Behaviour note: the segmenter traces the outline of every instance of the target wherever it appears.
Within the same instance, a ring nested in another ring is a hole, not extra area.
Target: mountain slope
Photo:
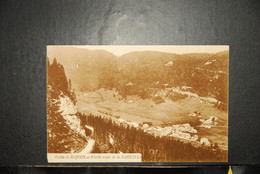
[[[85,90],[94,89],[102,87],[108,87],[107,83],[109,83],[114,79],[112,75],[116,73],[116,61],[117,57],[111,53],[106,51],[100,50],[96,50],[92,51],[92,50],[78,48],[72,47],[48,47],[48,56],[51,60],[55,58],[65,67],[67,77],[72,81],[73,88],[75,88],[83,91]]]
[[[82,148],[87,142],[87,137],[85,129],[81,125],[80,120],[77,115],[77,108],[75,105],[76,101],[74,93],[70,91],[70,85],[67,80],[64,70],[63,66],[58,63],[55,58],[52,64],[47,59],[47,131],[48,149],[48,153],[72,153],[76,152]]]
[[[166,87],[179,87],[186,86],[195,93],[202,97],[213,97],[222,103],[227,105],[229,53],[228,51],[221,52],[214,54],[202,53],[176,54],[153,51],[132,52],[118,57],[106,51],[100,50],[90,51],[92,50],[69,47],[58,47],[54,49],[48,47],[48,55],[52,60],[55,56],[64,66],[66,71],[66,75],[71,79],[73,88],[79,91],[85,91],[96,90],[101,88],[105,88],[109,89],[114,88],[124,97],[128,95],[138,95],[145,99],[155,92]]]

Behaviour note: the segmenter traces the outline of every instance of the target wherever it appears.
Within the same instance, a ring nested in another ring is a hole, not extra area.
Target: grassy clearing
[[[125,99],[123,99],[119,96],[114,96],[114,90],[107,90],[102,92],[97,92],[85,93],[78,94],[77,98],[78,102],[78,107],[80,111],[87,114],[91,113],[97,115],[111,116],[113,117],[118,116],[124,120],[138,123],[147,122],[152,122],[154,126],[159,125],[166,123],[175,124],[180,124],[189,123],[193,126],[198,130],[198,136],[208,138],[212,142],[217,142],[220,146],[227,147],[228,118],[227,113],[216,108],[212,105],[204,103],[201,103],[193,98],[188,97],[184,99],[174,102],[166,98],[164,103],[155,104],[152,99],[142,99],[137,96],[129,96]],[[198,127],[200,123],[198,117],[191,117],[187,115],[195,111],[197,111],[201,113],[202,118],[208,118],[211,116],[216,116],[218,119],[218,127],[212,128],[211,129],[203,128]]]

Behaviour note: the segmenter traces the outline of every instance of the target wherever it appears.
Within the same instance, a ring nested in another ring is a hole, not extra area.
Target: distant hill
[[[122,96],[131,95],[139,95],[144,98],[147,97],[156,90],[162,89],[166,87],[170,87],[187,86],[192,87],[193,91],[200,96],[207,97],[207,96],[214,97],[218,100],[226,103],[228,94],[227,92],[228,82],[229,51],[220,52],[215,54],[202,53],[180,54],[176,54],[154,51],[131,52],[118,57],[109,52],[102,50],[91,50],[72,47],[63,47],[52,49],[52,47],[48,47],[48,56],[51,60],[55,57],[60,63],[64,65],[66,75],[72,82],[72,87],[79,91],[95,90],[101,88],[116,88]],[[127,86],[131,82],[132,86]]]
[[[52,47],[48,47],[48,56],[51,60],[55,58],[65,67],[65,71],[68,78],[71,79],[73,88],[84,91],[85,90],[90,90],[100,88],[104,84],[108,83],[111,79],[113,75],[113,71],[116,67],[117,57],[111,53],[106,51],[101,50],[97,50],[91,51],[93,50],[84,49],[73,47],[60,47],[53,49]],[[105,79],[102,77],[106,77]]]
[[[141,93],[145,92],[150,88],[157,88],[161,89],[165,87],[169,87],[188,86],[193,88],[198,95],[205,97],[209,96],[214,97],[223,102],[227,102],[228,72],[229,57],[229,52],[227,51],[214,54],[201,53],[187,54],[180,55],[160,52],[147,51],[145,52],[134,52],[126,54],[120,57],[118,67],[120,73],[126,84],[128,80],[136,85],[135,89]],[[138,86],[140,90],[137,90]],[[123,86],[119,84],[119,86]],[[143,89],[147,90],[143,91]]]

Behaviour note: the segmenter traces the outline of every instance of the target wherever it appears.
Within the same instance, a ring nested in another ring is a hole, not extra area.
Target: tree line
[[[96,90],[102,88],[110,89],[115,88],[123,98],[129,95],[137,95],[144,99],[147,98],[152,98],[153,94],[162,89],[168,87],[173,87],[190,86],[195,93],[202,97],[213,97],[222,102],[221,109],[225,110],[227,109],[228,83],[228,53],[217,54],[209,55],[205,54],[193,55],[177,55],[168,57],[162,53],[147,54],[149,53],[134,54],[130,57],[126,58],[122,58],[121,57],[118,62],[113,59],[108,59],[106,64],[97,63],[95,64],[86,64],[83,68],[87,72],[77,75],[84,79],[79,90],[83,91]],[[173,62],[172,66],[164,66],[168,62]],[[125,85],[130,82],[134,84],[130,86]],[[211,64],[206,64],[208,62]]]
[[[70,128],[66,123],[65,119],[64,119],[59,110],[59,97],[68,96],[75,105],[76,101],[76,96],[74,92],[71,88],[71,84],[70,80],[67,80],[64,69],[63,65],[59,64],[55,58],[51,64],[48,58],[47,61],[47,133],[48,153],[64,153],[71,152],[72,149],[76,150],[81,148],[86,142],[85,138],[79,135],[72,130]]]
[[[79,117],[83,123],[93,127],[94,129],[94,133],[93,137],[96,141],[94,149],[92,153],[142,153],[142,162],[190,162],[194,161],[199,162],[199,161],[204,162],[210,161],[211,162],[218,162],[227,160],[227,152],[215,147],[200,146],[196,147],[190,143],[185,143],[175,139],[171,137],[161,136],[156,136],[143,131],[142,129],[132,127],[121,123],[117,123],[111,120],[111,118],[107,118],[99,116],[81,114],[80,112]],[[110,144],[110,138],[113,138],[114,143]]]

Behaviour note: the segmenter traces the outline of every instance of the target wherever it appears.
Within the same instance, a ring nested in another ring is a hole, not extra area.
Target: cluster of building
[[[217,122],[218,118],[213,116],[209,116],[211,117],[207,119],[203,118],[202,118],[199,120],[201,123],[200,127],[208,128],[209,129],[217,125]]]
[[[190,141],[196,141],[201,144],[208,146],[212,145],[211,144],[207,138],[201,138],[199,141],[199,138],[197,134],[197,130],[191,126],[190,125],[189,123],[183,124],[172,125],[163,127],[157,126],[153,126],[148,123],[145,122],[141,123],[138,124],[134,122],[126,121],[124,119],[120,118],[116,120],[122,124],[130,125],[130,126],[144,130],[146,132],[156,136],[166,136],[173,137]]]
[[[198,139],[198,135],[191,135],[197,133],[197,130],[192,127],[191,127],[189,123],[185,124],[173,125],[172,126],[162,127],[158,126],[154,127],[144,128],[144,132],[145,131],[152,134],[159,136],[169,136],[184,139],[192,141],[197,141]]]
[[[209,129],[216,126],[218,123],[218,121],[217,123],[218,118],[214,116],[210,116],[209,118],[204,118],[206,117],[203,118],[200,112],[195,111],[195,112],[189,114],[190,117],[198,117],[200,122],[201,122],[200,128],[201,127],[207,128]]]

